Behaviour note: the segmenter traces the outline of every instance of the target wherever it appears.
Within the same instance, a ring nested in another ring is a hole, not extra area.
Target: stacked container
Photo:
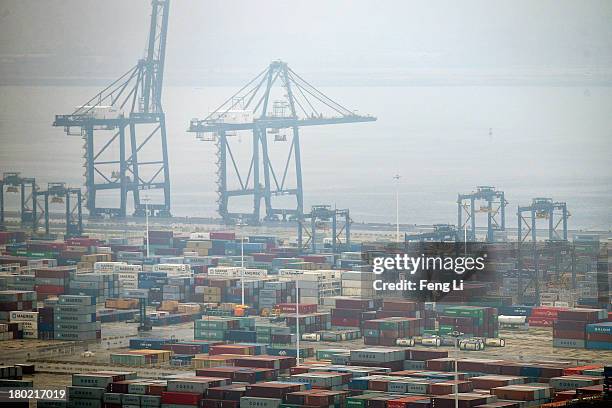
[[[369,345],[375,345],[392,346],[396,345],[397,339],[407,338],[411,338],[415,336],[421,336],[424,332],[421,318],[399,317],[389,317],[384,319],[369,320],[365,322],[363,330],[364,338],[364,344]]]
[[[351,328],[360,328],[363,321],[372,319],[372,313],[368,313],[377,309],[379,305],[376,300],[363,298],[340,297],[335,299],[335,308],[331,309],[331,320],[332,326],[340,328],[344,327]]]
[[[56,340],[95,340],[101,338],[101,327],[100,323],[96,321],[96,298],[91,296],[67,295],[61,295],[55,310],[54,319],[54,336]]]
[[[111,273],[98,273],[94,274],[91,273],[87,274],[76,274],[69,284],[69,290],[70,294],[77,295],[91,296],[96,298],[99,303],[103,302],[108,298],[113,298],[119,296],[120,291],[118,275]]]
[[[496,308],[472,306],[453,306],[444,308],[440,315],[439,319],[440,327],[439,331],[442,335],[457,331],[464,334],[479,337],[486,337],[493,338],[498,337],[498,318]]]
[[[46,306],[38,309],[38,335],[40,339],[46,340],[50,340],[54,339],[54,308],[50,306]]]
[[[240,318],[205,317],[207,318],[195,321],[194,339],[201,340],[226,340],[230,330],[242,330],[254,328],[254,319],[250,319],[244,320]]]
[[[603,323],[587,324],[586,329],[586,348],[590,349],[607,350],[612,350],[612,322],[601,322]]]
[[[38,325],[39,313],[31,311],[11,311],[10,314],[10,323],[20,323],[22,327],[23,331],[23,339],[38,339],[39,335],[38,332]]]
[[[374,298],[374,280],[376,279],[376,275],[372,272],[366,271],[361,272],[357,271],[346,271],[341,274],[342,296],[356,296],[366,298]]]
[[[545,306],[540,306],[532,308],[530,316],[528,318],[528,323],[530,327],[552,327],[555,321],[557,320],[559,311],[567,309],[563,307]]]
[[[294,302],[295,282],[265,281],[263,288],[259,292],[259,303],[258,305],[260,310],[266,309],[271,311],[277,304]]]
[[[291,329],[292,333],[298,332],[296,330],[297,321],[299,320],[299,333],[312,333],[325,330],[331,330],[331,315],[328,313],[311,313],[309,314],[298,314],[300,315],[292,314],[286,315],[286,323]]]
[[[76,274],[76,267],[54,267],[48,268],[38,268],[34,269],[35,279],[35,287],[38,300],[43,300],[48,297],[57,296],[61,294],[65,294],[69,292],[70,282]]]
[[[553,323],[553,347],[582,348],[586,348],[587,332],[587,325],[599,322],[607,318],[607,311],[604,309],[567,309],[558,311],[557,318]]]
[[[23,291],[7,290],[5,291],[0,291],[0,320],[5,321],[9,321],[11,311],[32,311],[36,303],[36,292],[32,291]]]

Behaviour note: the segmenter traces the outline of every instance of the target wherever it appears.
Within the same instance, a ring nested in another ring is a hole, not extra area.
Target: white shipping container
[[[374,289],[372,288],[342,288],[342,295],[345,296],[353,296],[366,298],[370,298],[374,296]]]
[[[188,377],[184,379],[169,379],[167,382],[167,390],[173,392],[186,392],[193,393],[204,394],[208,388],[209,383],[195,380],[190,381]]]
[[[192,240],[209,240],[210,238],[210,233],[206,232],[197,232],[195,233],[191,233],[189,239]]]
[[[118,273],[135,273],[135,274],[142,271],[142,265],[118,264],[120,265],[115,265],[113,272]]]
[[[273,398],[253,397],[249,397],[245,396],[240,398],[240,408],[278,408],[283,401],[280,399]]]
[[[157,264],[153,266],[153,271],[157,272],[180,273],[191,273],[191,266],[187,264]]]
[[[12,311],[11,310],[9,319],[11,322],[20,321],[32,321],[37,322],[38,320],[38,312],[18,311]]]
[[[36,329],[25,329],[24,327],[23,334],[23,338],[26,339],[38,339],[38,330]]]
[[[95,262],[94,265],[94,272],[112,272],[114,271],[116,266],[121,265],[127,265],[127,263],[123,262]]]
[[[236,277],[240,277],[242,276],[251,278],[260,277],[267,277],[267,270],[262,269],[258,269],[244,268],[244,275],[242,275],[241,268],[237,267],[218,267],[214,268],[208,268],[208,276]]]
[[[14,321],[20,323],[21,323],[24,331],[27,330],[33,331],[31,330],[37,330],[38,326],[38,322],[36,321]]]
[[[132,281],[130,280],[137,281],[138,279],[138,275],[135,273],[116,273],[117,277],[118,277],[119,281]]]
[[[365,288],[369,289],[373,288],[373,284],[374,283],[365,281],[349,280],[342,280],[341,284],[343,289],[346,288]]]
[[[342,272],[342,281],[344,282],[345,280],[350,281],[365,281],[370,282],[374,280],[375,280],[375,274],[372,272],[344,271],[346,272]]]

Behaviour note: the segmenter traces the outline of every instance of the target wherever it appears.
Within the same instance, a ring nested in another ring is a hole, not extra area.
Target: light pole
[[[455,355],[454,374],[454,378],[455,382],[454,387],[454,394],[455,408],[459,408],[458,393],[458,368],[459,346],[459,340],[458,342],[459,337],[463,335],[464,333],[458,331],[454,331],[450,333],[455,339],[454,345],[455,347]]]
[[[467,221],[466,224],[464,226],[464,256],[467,256]]]
[[[149,197],[145,197],[141,200],[145,203],[145,216],[146,238],[146,257],[149,258],[150,256],[150,246],[149,239],[150,241],[149,232],[149,204],[150,200]]]
[[[300,364],[300,336],[299,309],[299,279],[296,278],[295,282],[296,284],[296,365],[299,366]]]
[[[401,177],[401,175],[397,174],[392,178],[395,182],[396,207],[396,242],[398,243],[400,242],[399,225],[399,180]]]
[[[245,306],[245,296],[244,273],[244,238],[242,232],[243,221],[242,218],[241,218],[236,225],[239,227],[240,234],[241,248],[241,301],[241,305]]]

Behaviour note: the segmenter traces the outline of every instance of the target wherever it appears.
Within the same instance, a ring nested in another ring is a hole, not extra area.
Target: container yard
[[[518,303],[519,294],[509,295],[505,286],[491,287],[479,297],[443,302],[418,301],[405,296],[391,296],[371,289],[376,277],[365,260],[354,257],[355,250],[369,242],[354,242],[351,251],[333,252],[325,248],[316,253],[300,252],[281,235],[265,239],[273,243],[260,252],[237,257],[226,243],[226,253],[191,255],[191,233],[169,229],[149,229],[149,241],[165,237],[148,258],[145,239],[129,248],[141,255],[130,261],[118,261],[126,245],[115,245],[97,229],[95,238],[33,239],[27,232],[6,243],[0,261],[5,271],[0,276],[0,308],[2,315],[3,385],[28,389],[51,389],[65,392],[64,398],[38,399],[38,406],[216,406],[292,407],[307,406],[454,407],[456,397],[460,407],[500,407],[549,406],[568,401],[595,401],[604,397],[612,360],[612,314],[598,298],[578,297],[549,283],[541,299],[557,298],[552,305]],[[242,237],[228,230],[197,237],[197,242],[239,242]],[[15,247],[27,255],[32,248],[56,255],[50,259],[18,254]],[[508,257],[503,258],[496,269],[502,278],[513,275],[506,270]],[[353,270],[342,267],[342,261],[352,257],[356,263]],[[350,291],[363,288],[370,296],[359,296]],[[587,278],[590,272],[579,272],[576,281]],[[259,242],[260,234],[243,238]],[[85,248],[77,253],[71,247]]]
[[[513,32],[505,48],[509,12],[449,4],[439,9],[464,16],[458,23],[436,11],[433,25],[423,5],[373,5],[357,0],[341,10],[330,2],[315,17],[310,7],[261,4],[266,22],[249,1],[237,6],[157,0],[126,5],[114,0],[83,5],[72,0],[56,4],[51,17],[39,15],[42,6],[10,0],[0,7],[0,32],[10,40],[0,43],[0,84],[18,82],[13,98],[0,93],[0,146],[0,196],[0,407],[79,408],[572,408],[612,406],[612,284],[609,174],[609,123],[592,118],[612,83],[605,39],[594,38],[612,7],[590,5],[526,6],[520,13],[529,45]],[[52,69],[38,80],[52,87],[45,104],[28,102],[32,60]],[[53,42],[63,44],[32,49],[16,37],[36,43],[59,34],[45,25],[59,15],[81,30]],[[273,59],[254,77],[250,72],[262,44],[271,44],[265,55],[286,51],[297,63]],[[135,59],[126,46],[134,40],[121,29],[127,15],[134,33],[144,29],[145,53]],[[303,35],[327,63],[309,66],[318,58],[282,45]],[[67,145],[61,153],[45,139],[32,143],[15,135],[43,133],[47,131]],[[475,55],[505,61],[503,67],[484,61],[485,70],[460,61]],[[334,29],[320,36],[302,28],[298,17]],[[455,38],[468,29],[477,50],[437,38]],[[358,97],[349,83],[366,80],[373,93]],[[418,48],[408,49],[400,32],[410,25]],[[189,66],[166,64],[167,44],[177,61],[189,57]],[[581,93],[569,103],[561,90],[566,82]],[[111,60],[137,62],[120,76]],[[185,89],[167,96],[165,78]],[[451,110],[445,91],[464,96]],[[529,25],[545,10],[546,29]],[[489,91],[514,93],[486,100]],[[529,64],[530,54],[539,54],[541,66]],[[399,96],[405,86],[415,94],[406,100]],[[513,167],[505,160],[507,155],[521,157]],[[556,91],[539,104],[547,86]],[[565,29],[584,39],[574,44]],[[97,29],[117,25],[100,38]],[[239,35],[253,20],[260,26]],[[197,88],[196,72],[208,85]],[[584,62],[602,58],[606,67]],[[342,26],[359,39],[343,37]],[[378,110],[377,117],[354,108]],[[376,25],[390,32],[378,38]],[[431,24],[429,38],[417,38]],[[507,48],[522,56],[508,59]],[[206,48],[212,37],[219,49]],[[552,61],[572,61],[559,68]],[[544,50],[538,44],[554,39]]]

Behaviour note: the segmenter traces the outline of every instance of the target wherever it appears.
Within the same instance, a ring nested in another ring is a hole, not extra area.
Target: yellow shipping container
[[[175,300],[163,300],[158,310],[163,311],[174,312],[178,310],[179,302]]]
[[[197,355],[192,359],[192,365],[194,369],[209,368],[223,366],[234,366],[234,359],[238,356],[219,355],[215,356]]]
[[[203,287],[203,291],[202,293],[210,295],[220,295],[221,293],[221,288],[217,287],[209,287],[205,286]]]
[[[117,298],[110,298],[112,299],[107,299],[105,303],[105,307],[114,309],[118,309],[125,310],[134,309],[138,308],[139,303],[137,299],[125,298],[115,299]]]
[[[207,241],[201,240],[203,241],[197,240],[199,241],[187,241],[186,246],[186,248],[193,249],[211,249],[212,247],[212,241]]]
[[[84,262],[88,262],[92,263],[99,262],[111,262],[112,260],[112,254],[87,254],[81,256],[81,261]]]
[[[80,271],[91,270],[94,268],[94,264],[90,262],[77,262],[77,271]]]
[[[182,303],[178,305],[178,312],[181,313],[197,313],[201,311],[201,308],[199,304],[195,303]]]
[[[147,355],[151,356],[153,355],[157,355],[157,362],[168,362],[172,356],[173,352],[169,350],[159,350],[139,349],[136,350],[132,350],[126,351],[125,355],[126,354]]]

